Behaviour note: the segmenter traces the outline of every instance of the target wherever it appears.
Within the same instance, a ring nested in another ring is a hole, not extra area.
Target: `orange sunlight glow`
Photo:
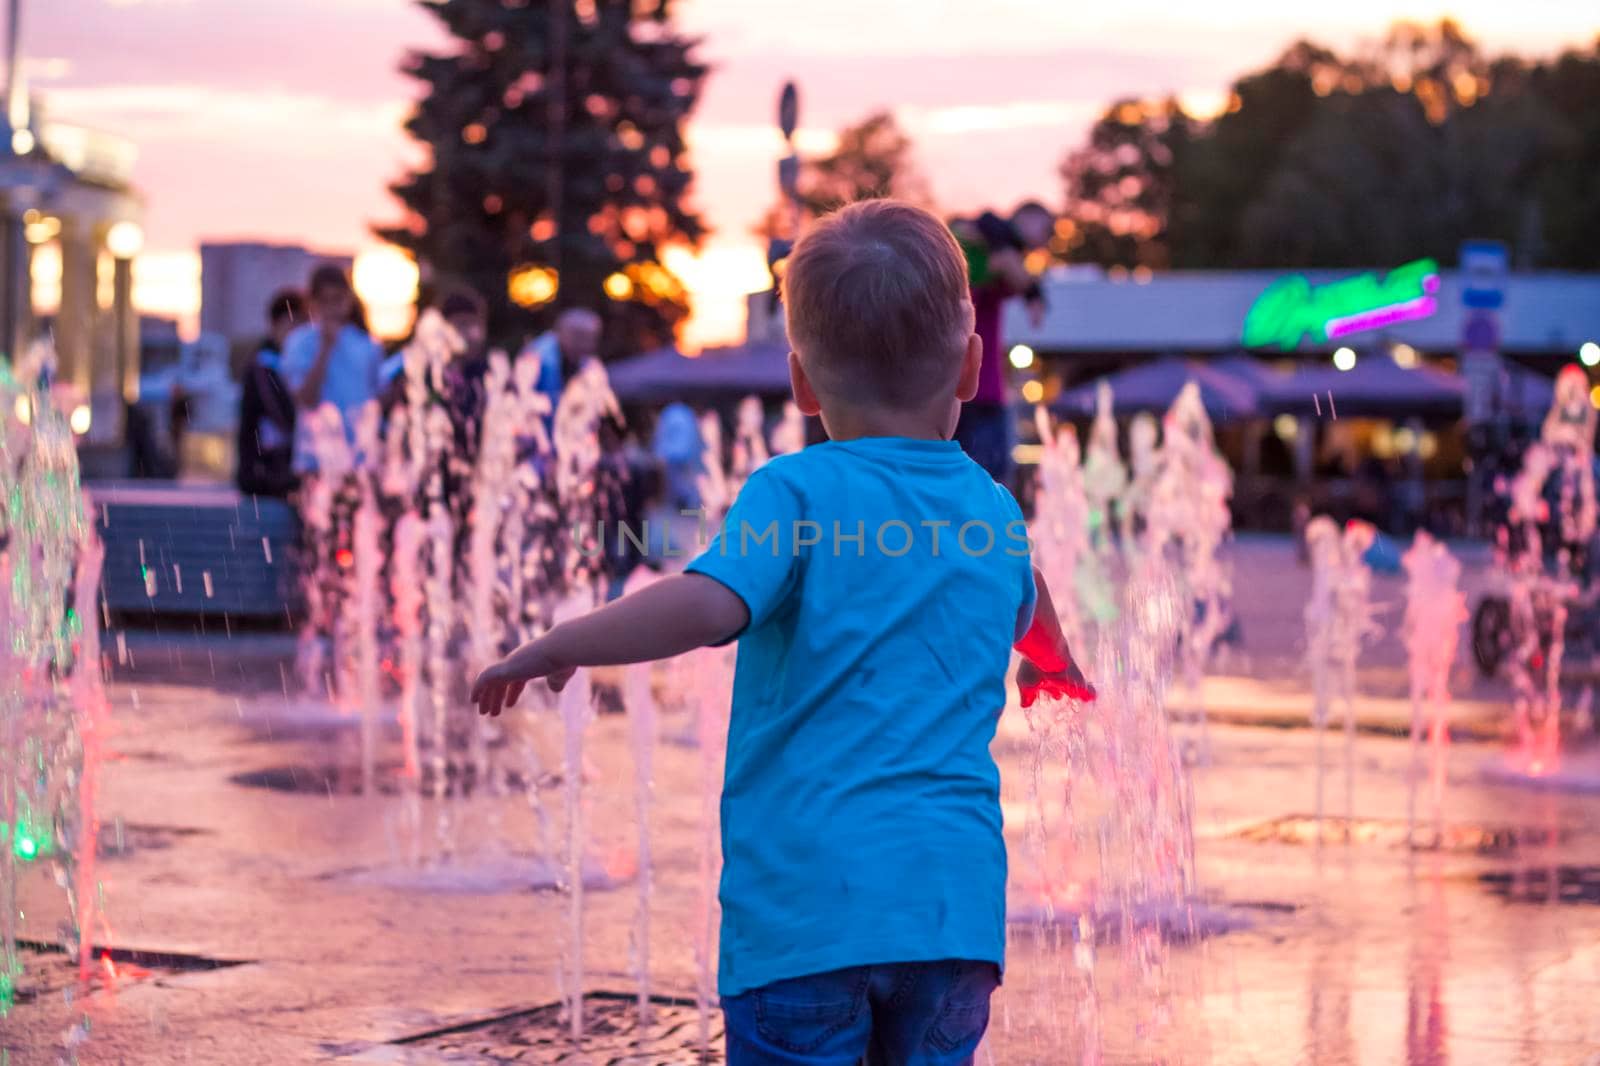
[[[134,304],[141,313],[176,319],[182,336],[191,337],[197,335],[201,300],[201,261],[197,251],[146,251],[134,261]]]
[[[678,342],[685,353],[696,353],[705,347],[739,342],[744,338],[746,295],[768,289],[772,283],[763,249],[749,239],[710,239],[698,252],[682,246],[668,247],[663,254],[663,265],[675,273],[692,295],[693,313],[684,326]]]
[[[352,280],[357,294],[366,306],[369,324],[373,334],[380,339],[392,339],[404,336],[411,326],[420,277],[418,266],[409,255],[392,245],[382,244],[364,249],[356,254],[352,272]]]

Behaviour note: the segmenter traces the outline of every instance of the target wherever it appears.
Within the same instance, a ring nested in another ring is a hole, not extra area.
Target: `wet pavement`
[[[610,1042],[579,1054],[558,1038],[567,898],[546,888],[555,856],[540,856],[541,827],[525,799],[466,799],[456,808],[455,861],[446,871],[414,871],[405,862],[418,825],[430,840],[437,810],[336,787],[337,770],[355,765],[354,729],[327,729],[283,698],[277,668],[281,637],[130,635],[134,659],[111,690],[117,730],[102,781],[102,874],[106,922],[94,941],[115,948],[86,997],[73,993],[61,958],[44,950],[56,937],[65,902],[43,867],[30,871],[23,893],[32,993],[0,1025],[10,1063],[200,1063],[688,1062],[698,1038],[694,930],[699,912],[700,753],[675,742],[656,747],[650,966],[660,1012],[641,1042],[617,1004],[634,990],[634,767],[625,718],[602,714],[587,734],[589,857],[584,984]],[[1322,744],[1326,820],[1316,822],[1318,742],[1311,730],[1282,728],[1305,695],[1291,666],[1296,650],[1277,597],[1243,595],[1247,666],[1238,666],[1207,703],[1221,713],[1272,703],[1279,727],[1213,723],[1210,761],[1193,772],[1198,895],[1191,906],[1211,935],[1154,949],[1140,968],[1123,945],[1103,945],[1091,972],[1067,929],[1017,924],[983,1060],[1001,1064],[1195,1063],[1585,1066],[1600,1057],[1600,797],[1577,789],[1530,788],[1505,770],[1499,744],[1464,739],[1495,730],[1495,688],[1463,678],[1471,698],[1449,756],[1443,827],[1407,825],[1407,742],[1376,728],[1354,742],[1351,810],[1344,809],[1345,743],[1332,734]],[[1027,729],[1013,708],[997,740],[1013,854],[1013,912],[1027,910]],[[1363,692],[1393,700],[1397,661],[1386,647],[1362,676]],[[286,767],[324,787],[286,789],[247,784],[284,778]],[[662,737],[689,733],[685,716],[665,716]],[[1593,754],[1575,753],[1573,777],[1586,778]],[[1380,706],[1363,710],[1370,724],[1394,718]],[[86,1015],[88,1038],[65,1050]]]

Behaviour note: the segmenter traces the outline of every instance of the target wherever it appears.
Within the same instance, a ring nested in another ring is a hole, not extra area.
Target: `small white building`
[[[303,291],[314,268],[323,263],[333,263],[350,272],[354,259],[347,253],[318,253],[302,246],[248,241],[206,242],[201,244],[201,290],[200,333],[214,334],[233,344],[256,340],[266,331],[265,311],[272,294],[289,287]]]

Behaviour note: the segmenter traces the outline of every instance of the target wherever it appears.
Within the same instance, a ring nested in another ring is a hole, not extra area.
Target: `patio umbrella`
[[[1069,417],[1090,417],[1095,412],[1097,380],[1105,380],[1113,389],[1113,411],[1119,415],[1143,411],[1163,412],[1169,408],[1184,384],[1192,380],[1199,386],[1202,403],[1211,419],[1218,421],[1253,418],[1259,413],[1255,387],[1246,379],[1201,361],[1168,356],[1116,372],[1102,379],[1088,381],[1060,394],[1051,405],[1053,411]]]
[[[1329,365],[1303,367],[1283,377],[1264,379],[1258,395],[1265,414],[1334,415],[1398,418],[1411,417],[1460,417],[1465,388],[1461,377],[1430,367],[1402,368],[1385,356],[1371,356],[1359,360],[1353,369],[1343,372]]]
[[[616,362],[607,367],[613,393],[623,402],[642,403],[687,400],[702,401],[753,394],[765,396],[786,395],[789,391],[787,348],[775,345],[755,345],[724,351],[709,351],[695,358],[687,357],[669,347]]]

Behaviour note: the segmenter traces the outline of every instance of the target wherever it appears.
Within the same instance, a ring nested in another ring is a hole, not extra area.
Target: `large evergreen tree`
[[[561,309],[578,306],[599,310],[606,318],[608,355],[666,341],[688,307],[683,287],[659,260],[666,245],[699,242],[703,225],[683,203],[692,178],[681,129],[699,94],[706,68],[690,55],[695,42],[675,34],[669,20],[670,0],[420,0],[445,26],[458,44],[445,52],[409,56],[405,69],[426,88],[405,128],[426,148],[426,162],[390,187],[407,211],[404,220],[379,234],[414,253],[431,282],[468,284],[489,300],[492,336],[508,345],[549,324]]]

